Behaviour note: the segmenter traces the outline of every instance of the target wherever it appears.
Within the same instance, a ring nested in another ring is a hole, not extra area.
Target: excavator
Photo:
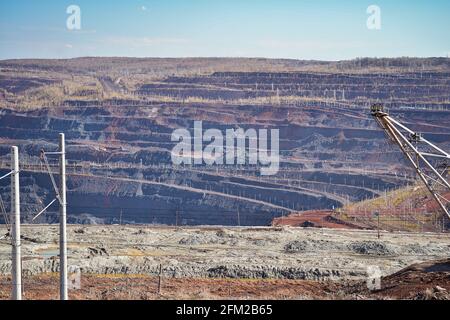
[[[371,114],[376,120],[387,136],[390,141],[399,146],[408,161],[414,168],[418,175],[440,207],[445,215],[450,219],[450,184],[447,178],[450,168],[450,154],[446,152],[425,138],[421,133],[415,132],[394,118],[387,112],[382,104],[374,104],[371,108]]]

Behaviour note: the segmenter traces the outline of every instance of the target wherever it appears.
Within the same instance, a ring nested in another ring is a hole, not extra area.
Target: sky
[[[450,55],[450,0],[444,0],[281,0],[69,0],[0,0],[0,59],[23,58],[68,58],[84,56],[173,57],[254,57],[329,60],[341,60],[362,57],[398,57],[403,56],[426,57],[444,57]],[[80,7],[80,29],[68,29],[67,20],[74,17],[66,11],[71,4]],[[380,14],[375,16],[366,10],[373,5],[378,6]],[[380,22],[379,28],[368,27],[367,20]]]

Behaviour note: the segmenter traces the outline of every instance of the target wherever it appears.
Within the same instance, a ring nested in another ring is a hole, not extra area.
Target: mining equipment
[[[371,108],[371,114],[388,136],[389,140],[398,145],[421,179],[445,214],[450,218],[450,200],[447,198],[450,193],[450,184],[447,178],[450,168],[450,154],[435,145],[423,137],[421,133],[415,132],[390,116],[382,104],[374,104]]]

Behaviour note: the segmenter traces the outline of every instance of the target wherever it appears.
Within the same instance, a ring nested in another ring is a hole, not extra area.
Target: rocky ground
[[[79,299],[98,299],[211,298],[295,298],[386,298],[395,297],[406,298],[435,297],[437,293],[445,296],[450,284],[448,262],[441,268],[416,268],[412,274],[422,273],[426,275],[411,277],[411,270],[398,274],[394,274],[414,264],[445,259],[450,256],[450,235],[444,234],[382,233],[379,241],[376,232],[348,230],[285,228],[179,228],[132,226],[68,226],[69,263],[71,271],[81,268],[81,290],[72,291],[73,297]],[[23,226],[23,266],[25,279],[24,284],[29,298],[57,298],[58,246],[58,226]],[[0,298],[7,299],[9,294],[10,252],[9,238],[3,238],[0,247]],[[375,295],[367,289],[365,284],[372,268],[379,269],[391,291],[380,292]],[[397,292],[392,291],[392,283],[405,284],[408,289],[401,289]],[[162,292],[158,293],[159,273],[162,278]],[[415,287],[407,286],[411,280]],[[1,234],[7,233],[3,227]]]

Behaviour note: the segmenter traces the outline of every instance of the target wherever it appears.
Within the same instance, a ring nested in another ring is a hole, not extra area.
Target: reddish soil
[[[394,299],[435,300],[450,300],[450,259],[445,260],[419,264],[413,265],[398,272],[382,279],[381,284],[381,290],[369,293],[365,284],[357,284],[353,289],[347,292],[378,299]]]
[[[389,203],[393,202],[397,205],[385,205],[383,201],[374,206],[369,199],[367,202],[356,203],[354,207],[341,209],[341,213],[346,220],[341,219],[339,213],[329,210],[313,210],[292,214],[286,217],[275,218],[272,223],[275,226],[310,227],[340,229],[344,228],[349,229],[377,229],[378,225],[377,220],[373,214],[376,210],[381,217],[380,228],[387,231],[438,232],[442,231],[441,209],[433,197],[421,186],[419,189],[410,191],[410,195],[405,198],[398,196],[394,193],[394,200],[389,193]],[[441,195],[447,199],[450,199],[450,191]],[[425,211],[428,215],[423,215]]]
[[[158,277],[141,276],[128,276],[124,275],[116,276],[94,275],[82,276],[81,290],[69,290],[69,298],[73,300],[137,300],[182,299],[207,300],[218,299],[332,299],[335,295],[335,291],[340,287],[336,284],[312,281],[296,280],[270,280],[230,279],[196,279],[162,278],[161,294],[158,294]],[[59,279],[57,274],[45,274],[24,280],[24,299],[33,300],[51,300],[58,299],[59,291]],[[10,299],[10,278],[0,278],[0,300]]]
[[[323,282],[299,280],[260,280],[238,279],[189,279],[163,278],[161,284],[161,293],[158,293],[158,277],[153,277],[142,275],[83,275],[81,279],[81,288],[77,290],[69,290],[69,298],[75,300],[142,300],[187,299],[201,300],[224,299],[343,299],[428,299],[450,300],[450,259],[413,265],[381,280],[381,289],[376,291],[369,291],[365,281],[357,282]],[[38,276],[24,278],[24,298],[30,300],[47,300],[58,299],[58,274],[45,274]],[[0,300],[10,299],[10,291],[11,279],[6,277],[0,277]]]
[[[430,196],[429,195],[425,201],[424,201],[423,205],[427,207],[425,208],[430,212],[441,210],[438,204],[435,200],[435,199]],[[442,194],[442,196],[446,199],[450,199],[450,192],[449,192]]]
[[[325,228],[342,229],[362,229],[357,226],[352,224],[338,219],[333,216],[333,211],[327,211],[308,211],[283,217],[277,218],[273,220],[273,226],[284,226],[307,227]]]

